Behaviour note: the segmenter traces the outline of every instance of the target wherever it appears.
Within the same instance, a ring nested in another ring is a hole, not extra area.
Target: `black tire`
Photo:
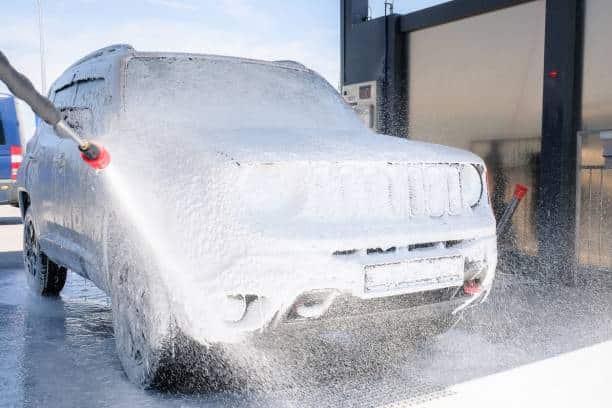
[[[25,270],[27,277],[28,284],[33,291],[40,295],[47,296],[58,296],[65,284],[67,273],[67,269],[60,266],[48,258],[48,257],[40,248],[36,226],[31,213],[32,209],[27,209],[24,220],[23,251]]]
[[[123,230],[113,215],[109,228],[109,239],[107,249],[109,262],[107,266],[112,303],[113,323],[117,352],[125,372],[132,382],[144,388],[150,388],[156,384],[159,371],[163,369],[161,362],[164,350],[173,340],[172,320],[168,313],[167,297],[161,293],[153,275],[152,263],[141,255],[136,240],[129,239],[126,235],[135,235]]]
[[[125,372],[131,381],[143,388],[152,388],[163,391],[208,391],[228,388],[232,386],[229,377],[230,368],[218,347],[202,345],[185,335],[176,327],[167,291],[161,282],[159,267],[147,249],[146,241],[135,231],[118,220],[117,214],[112,214],[108,223],[107,244],[108,273],[113,315],[113,323],[117,352]]]
[[[172,363],[172,359],[167,359],[167,350],[173,350],[176,334],[167,294],[159,279],[157,265],[147,251],[146,241],[128,224],[123,223],[119,215],[112,212],[106,225],[108,229],[107,236],[106,256],[108,260],[107,269],[112,304],[114,332],[117,352],[125,372],[132,382],[144,388],[152,388],[159,387],[160,379]]]

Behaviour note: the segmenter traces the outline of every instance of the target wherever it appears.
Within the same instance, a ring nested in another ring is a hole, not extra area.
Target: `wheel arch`
[[[30,207],[31,203],[30,196],[28,192],[24,190],[20,190],[18,194],[18,198],[20,211],[22,219],[25,219],[25,215],[28,208]]]

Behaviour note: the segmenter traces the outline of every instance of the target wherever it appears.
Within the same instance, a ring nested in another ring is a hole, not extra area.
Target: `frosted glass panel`
[[[612,0],[587,0],[585,14],[584,70],[582,108],[582,129],[608,129],[612,128],[612,29]]]

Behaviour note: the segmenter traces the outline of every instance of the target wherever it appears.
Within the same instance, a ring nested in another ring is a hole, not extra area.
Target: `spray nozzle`
[[[55,132],[62,137],[69,138],[73,140],[77,144],[84,162],[95,170],[101,170],[107,167],[110,162],[110,155],[106,149],[101,145],[87,140],[80,137],[76,131],[62,119],[54,127]]]
[[[101,170],[105,168],[109,165],[110,161],[110,155],[106,149],[102,146],[89,141],[85,141],[83,145],[79,145],[79,149],[81,152],[81,156],[84,162],[92,168],[97,170]]]

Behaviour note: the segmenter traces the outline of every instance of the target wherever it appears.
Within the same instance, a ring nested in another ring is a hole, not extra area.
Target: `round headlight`
[[[464,165],[461,174],[461,186],[463,201],[471,207],[476,206],[480,201],[483,191],[483,184],[481,174],[477,167],[473,165]]]
[[[247,306],[246,298],[241,295],[231,295],[223,298],[222,306],[220,304],[220,310],[224,315],[224,320],[228,322],[237,322],[241,320],[244,316],[246,312]]]

